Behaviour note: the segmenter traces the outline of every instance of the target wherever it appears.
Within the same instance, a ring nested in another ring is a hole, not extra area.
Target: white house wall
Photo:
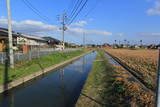
[[[48,44],[44,41],[34,40],[23,37],[17,37],[17,44],[22,45],[26,44],[24,45],[30,45],[35,46],[40,45],[41,46],[46,45]]]

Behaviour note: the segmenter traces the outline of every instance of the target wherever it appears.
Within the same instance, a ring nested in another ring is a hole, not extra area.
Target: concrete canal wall
[[[37,72],[31,74],[21,78],[13,81],[5,85],[1,85],[0,88],[0,93],[4,93],[3,92],[11,89],[26,82],[35,78],[46,73],[56,69],[72,62],[76,60],[77,59],[78,59],[83,56],[92,52],[93,51],[89,51],[89,52],[83,54],[70,59],[63,62],[49,67],[41,70]]]

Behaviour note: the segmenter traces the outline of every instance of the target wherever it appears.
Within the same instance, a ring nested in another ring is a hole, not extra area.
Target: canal
[[[86,79],[87,79],[88,74],[91,70],[93,61],[94,60],[96,56],[96,52],[92,52],[92,53],[86,55],[75,61],[70,64],[56,70],[51,71],[50,73],[46,74],[26,83],[0,95],[0,107],[73,107],[77,100],[80,94]]]

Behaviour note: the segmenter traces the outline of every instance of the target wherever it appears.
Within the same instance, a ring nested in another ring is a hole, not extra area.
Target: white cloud
[[[78,21],[80,22],[73,23],[69,26],[78,26],[82,27],[88,23],[85,21]]]
[[[93,30],[88,30],[80,28],[69,28],[67,32],[70,34],[73,34],[82,35],[84,31],[86,35],[91,35],[104,36],[109,36],[113,34],[110,32],[105,31]]]
[[[51,32],[58,33],[60,32],[59,27],[58,27],[55,25],[51,25],[45,24],[39,21],[27,20],[23,20],[25,21],[16,22],[18,21],[12,21],[13,30],[16,31],[23,33],[31,34],[41,36],[47,32]],[[67,34],[82,35],[83,31],[85,31],[86,35],[99,35],[97,36],[101,35],[103,36],[112,35],[112,33],[106,31],[94,30],[90,30],[79,28],[68,27],[67,31],[66,32]],[[0,18],[0,27],[7,27],[7,19],[3,18]],[[79,22],[82,24],[79,24],[80,26],[85,24],[87,23],[83,21]]]
[[[156,1],[153,8],[148,9],[147,12],[148,15],[160,15],[160,1]]]
[[[42,32],[55,31],[57,30],[57,27],[52,25],[48,25],[43,23],[39,21],[26,20],[24,21],[19,22],[13,21],[12,20],[12,24],[13,30],[18,31],[24,33],[30,33],[34,34]],[[1,22],[0,25],[2,27],[7,27],[7,19],[3,18],[1,18],[0,21]]]
[[[160,33],[140,33],[140,35],[147,36],[160,36]]]

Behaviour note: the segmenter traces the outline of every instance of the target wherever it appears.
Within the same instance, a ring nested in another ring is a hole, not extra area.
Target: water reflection
[[[64,76],[64,69],[61,69],[59,74],[60,78],[60,91],[62,92],[60,92],[62,96],[61,100],[64,107],[65,101],[65,89]]]
[[[80,60],[73,63],[72,62],[72,66],[67,67],[66,70],[76,71],[80,72],[84,72],[85,71],[85,67],[86,61],[85,60],[85,56],[80,59]]]
[[[14,107],[14,94],[10,93],[10,97],[8,97],[9,92],[8,94],[8,92],[4,92],[0,97],[0,102],[1,100],[0,107]],[[5,98],[6,96],[7,98],[8,99]]]
[[[10,91],[6,94],[0,95],[1,99],[0,100],[0,104],[2,104],[2,107],[54,107],[73,107],[76,102],[79,96],[84,83],[91,69],[93,60],[96,56],[96,53],[92,53],[83,57],[78,60],[73,62],[73,63],[51,73],[38,80],[35,80],[26,85],[19,86],[19,87],[15,89]]]

